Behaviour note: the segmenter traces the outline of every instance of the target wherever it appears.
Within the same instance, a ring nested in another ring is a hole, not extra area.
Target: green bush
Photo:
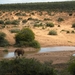
[[[60,25],[57,26],[60,27]]]
[[[46,23],[46,26],[49,27],[54,27],[54,24],[52,23]]]
[[[57,18],[59,19],[56,21],[60,22],[65,20],[62,18]]]
[[[25,28],[21,30],[15,37],[16,43],[19,43],[21,41],[29,42],[34,40],[35,38],[34,34],[32,30],[28,28]]]
[[[4,24],[4,21],[2,20],[0,20],[0,24]]]
[[[26,20],[22,20],[22,23],[26,23],[28,21]]]
[[[34,19],[30,17],[31,18],[26,19],[29,20],[34,20]]]
[[[22,47],[22,46],[25,47],[31,47],[36,48],[40,48],[40,45],[38,41],[34,40],[29,42],[23,41],[18,42],[20,43],[15,44],[15,46]]]
[[[49,35],[57,35],[57,31],[53,30],[50,30],[48,34]]]
[[[5,39],[4,38],[2,40],[0,39],[0,47],[5,47],[5,46],[8,46],[10,45],[9,42]],[[1,38],[1,37],[0,37]]]
[[[1,37],[5,37],[6,35],[4,32],[0,32],[0,35]]]
[[[72,28],[75,28],[75,23],[73,23],[72,26]]]
[[[19,12],[14,15],[18,16],[21,16],[21,13]]]
[[[14,15],[18,16],[26,16],[26,14],[21,12],[19,12]]]
[[[16,33],[20,32],[20,29],[11,29],[10,32],[12,33]]]
[[[18,20],[14,20],[10,23],[14,25],[19,25],[19,21]]]
[[[51,20],[50,18],[44,18],[44,21]]]
[[[33,41],[29,43],[29,46],[36,48],[40,48],[40,45],[38,41],[34,40]]]
[[[74,29],[73,31],[72,29],[71,33],[75,33]]]
[[[66,33],[70,33],[70,31],[66,31]]]
[[[0,47],[8,46],[9,44],[9,43],[5,38],[6,35],[4,34],[6,33],[0,32]]]
[[[1,24],[1,28],[5,28],[5,27],[4,23],[2,26]]]
[[[33,27],[39,27],[43,26],[42,23],[37,24],[39,23],[37,23],[33,25],[35,26]]]
[[[11,24],[11,21],[9,20],[5,22],[5,25],[7,25]]]
[[[70,13],[69,16],[72,16],[74,14]]]
[[[23,47],[21,46],[25,47],[29,47],[29,42],[23,41],[19,41],[19,43],[16,43],[15,46],[19,47]]]
[[[70,61],[69,62],[68,71],[72,74],[70,75],[75,75],[75,57],[71,57]]]
[[[46,64],[41,63],[38,61],[34,59],[21,58],[19,59],[15,59],[7,60],[9,59],[4,60],[0,60],[0,75],[56,75],[54,68],[53,68],[50,66],[44,65]]]
[[[34,34],[32,30],[28,28],[25,28],[23,29],[18,33],[16,34],[15,39],[16,43],[15,46],[19,46],[19,47],[23,46],[28,47],[40,48],[40,44],[38,43],[39,42],[34,40],[35,38]]]

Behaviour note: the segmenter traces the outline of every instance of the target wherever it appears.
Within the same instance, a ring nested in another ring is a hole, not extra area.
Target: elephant
[[[14,53],[16,57],[18,56],[19,58],[21,54],[23,56],[24,54],[24,50],[23,49],[19,49],[19,48],[15,50]]]

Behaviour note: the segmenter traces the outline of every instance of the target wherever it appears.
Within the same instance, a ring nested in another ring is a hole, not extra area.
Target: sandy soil
[[[74,36],[75,38],[75,33],[72,33],[67,34],[66,31],[69,30],[71,32],[72,30],[75,31],[73,27],[72,29],[72,25],[75,21],[74,13],[73,16],[69,16],[69,14],[67,13],[61,12],[63,13],[54,13],[53,12],[54,16],[49,15],[45,12],[44,11],[42,16],[39,15],[39,12],[36,12],[34,16],[28,13],[26,13],[26,16],[20,17],[16,16],[15,13],[17,12],[11,12],[12,15],[10,17],[10,15],[8,12],[4,13],[1,17],[0,15],[0,19],[4,19],[3,20],[7,19],[7,16],[9,20],[17,20],[18,18],[27,19],[31,17],[35,19],[43,20],[41,22],[45,22],[43,21],[44,18],[48,18],[51,20],[47,22],[51,22],[54,23],[55,27],[51,28],[48,27],[44,29],[41,28],[43,27],[36,27],[34,28],[30,25],[34,25],[30,23],[33,23],[34,21],[33,22],[29,21],[25,24],[23,25],[21,22],[18,28],[22,29],[23,27],[27,25],[31,27],[31,28],[35,34],[35,40],[36,40],[40,43],[41,47],[45,47],[56,46],[75,46],[75,40]],[[75,53],[75,51],[63,51],[61,52],[54,52],[42,53],[38,53],[30,54],[25,57],[30,58],[35,58],[41,61],[41,62],[48,61],[53,61],[53,64],[58,63],[66,63],[70,58],[71,55]],[[6,38],[9,42],[12,46],[15,42],[14,37],[15,34],[11,34],[11,32],[9,30],[13,28],[14,28],[16,27],[9,26],[7,27],[3,28],[5,29],[0,29],[0,31],[4,32],[5,34],[6,32]],[[8,51],[13,51],[17,48],[11,47],[3,47],[5,48],[0,47],[0,54],[2,54],[1,52],[6,49],[8,49]],[[55,30],[57,31],[57,35],[53,36],[52,35],[48,35],[48,32],[51,30]],[[29,52],[34,51],[36,50],[32,48],[25,48],[25,51],[31,51]],[[57,20],[60,16],[61,17],[65,20],[62,22],[57,22]],[[57,26],[60,25],[60,27]],[[29,16],[30,15],[32,16]]]
[[[66,63],[70,60],[71,56],[75,53],[75,51],[60,51],[56,52],[53,52],[43,53],[31,54],[26,57],[29,58],[34,58],[40,60],[42,62],[46,62],[44,61],[51,62],[54,64],[57,64]]]

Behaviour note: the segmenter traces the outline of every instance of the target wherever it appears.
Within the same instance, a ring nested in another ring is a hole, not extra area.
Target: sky
[[[4,4],[17,3],[27,3],[31,2],[29,3],[34,2],[55,2],[59,1],[57,2],[62,1],[75,1],[75,0],[0,0],[0,4]]]

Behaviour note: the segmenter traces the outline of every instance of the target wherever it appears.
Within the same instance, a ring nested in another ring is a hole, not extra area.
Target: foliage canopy
[[[0,75],[56,75],[54,70],[51,66],[47,66],[46,64],[41,63],[38,61],[34,59],[31,59],[21,58],[19,59],[15,59],[9,60],[5,59],[7,60],[1,60],[0,63]]]
[[[45,2],[39,3],[24,3],[18,4],[20,3],[16,4],[1,4],[0,6],[0,10],[6,10],[10,11],[15,10],[19,10],[32,11],[34,10],[41,11],[39,10],[44,11],[56,11],[54,12],[59,11],[61,12],[64,11],[70,12],[75,11],[75,1],[70,1],[68,2],[47,2],[43,3]]]
[[[27,28],[25,28],[21,30],[15,37],[16,43],[19,43],[21,41],[29,42],[34,40],[35,38],[34,34],[31,29]]]

